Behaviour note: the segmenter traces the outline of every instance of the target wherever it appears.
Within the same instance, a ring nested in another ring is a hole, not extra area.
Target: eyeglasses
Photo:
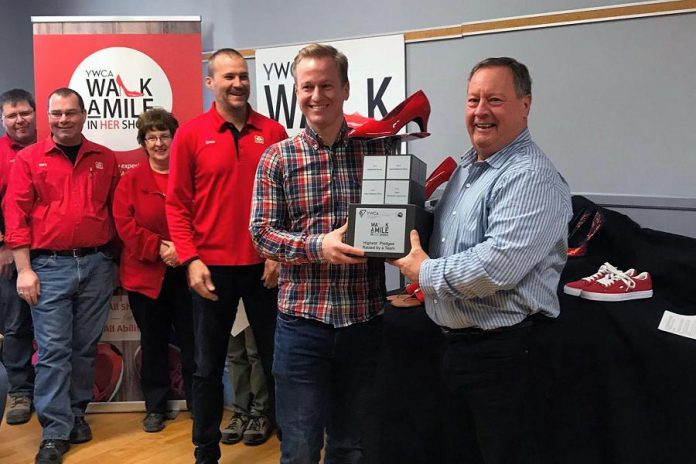
[[[6,115],[4,114],[2,115],[3,119],[10,120],[8,121],[13,121],[19,118],[20,117],[23,119],[27,119],[31,117],[34,113],[33,109],[32,110],[24,111],[12,113]]]
[[[172,140],[172,136],[167,134],[159,136],[149,135],[145,137],[145,141],[150,144],[154,145],[155,144],[159,141],[162,143],[167,143],[171,141]]]
[[[64,116],[68,119],[72,119],[83,113],[81,110],[71,110],[61,111],[55,110],[53,111],[49,111],[48,115],[49,115],[50,118],[55,119],[59,119],[63,116]]]

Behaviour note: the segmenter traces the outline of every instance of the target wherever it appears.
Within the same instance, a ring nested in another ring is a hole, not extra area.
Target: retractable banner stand
[[[161,107],[172,112],[181,125],[202,111],[200,16],[188,17],[33,17],[35,86],[38,138],[48,136],[47,99],[51,92],[60,87],[71,87],[84,98],[87,118],[83,132],[86,138],[110,148],[115,152],[122,172],[135,166],[146,159],[144,151],[138,144],[136,122],[142,112],[155,107]],[[116,411],[145,410],[140,386],[140,334],[131,313],[126,294],[117,292],[98,348],[94,398],[89,411]],[[172,344],[169,362],[172,380],[172,398],[183,398],[183,387],[178,349]],[[182,400],[172,406],[180,406]]]

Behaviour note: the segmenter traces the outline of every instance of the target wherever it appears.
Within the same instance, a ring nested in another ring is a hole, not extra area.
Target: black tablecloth
[[[696,340],[660,331],[657,327],[665,310],[688,315],[696,315],[696,240],[641,228],[625,216],[604,209],[605,221],[602,232],[594,239],[587,256],[569,260],[559,286],[560,318],[536,328],[533,351],[538,371],[535,379],[544,396],[543,427],[539,432],[543,446],[545,463],[562,464],[582,463],[633,464],[696,464]],[[385,346],[379,376],[382,463],[444,463],[444,441],[442,431],[442,382],[439,367],[443,346],[443,336],[421,308],[399,309],[387,306],[385,313]],[[561,290],[563,283],[594,273],[605,260],[623,269],[630,267],[650,271],[653,277],[655,295],[649,299],[612,303],[596,302],[566,295]]]

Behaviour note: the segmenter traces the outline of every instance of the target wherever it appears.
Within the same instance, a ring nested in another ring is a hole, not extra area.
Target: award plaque
[[[361,203],[349,205],[349,226],[346,238],[347,244],[364,250],[367,257],[399,258],[408,254],[411,248],[410,231],[415,228],[419,234],[421,242],[426,248],[432,225],[432,215],[423,208],[425,196],[426,164],[414,155],[391,154],[364,156]]]
[[[427,249],[427,243],[432,227],[432,214],[413,204],[394,205],[388,204],[350,204],[349,209],[349,227],[346,238],[347,242],[353,246],[364,250],[367,257],[399,258],[408,254],[411,250],[410,231],[415,228],[418,232],[421,242]]]

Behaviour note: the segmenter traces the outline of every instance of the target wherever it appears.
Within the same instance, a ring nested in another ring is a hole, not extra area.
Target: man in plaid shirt
[[[308,126],[294,137],[270,146],[264,154],[257,170],[250,230],[254,244],[263,256],[281,263],[273,374],[276,380],[277,418],[282,433],[281,464],[318,462],[326,431],[327,439],[326,461],[353,463],[363,459],[365,431],[374,417],[371,391],[382,338],[382,310],[385,297],[384,260],[366,259],[363,251],[342,243],[347,227],[348,203],[359,203],[364,155],[386,154],[384,143],[350,140],[346,138],[348,129],[343,116],[343,104],[349,95],[346,56],[330,46],[313,44],[302,49],[294,59],[295,92]]]

